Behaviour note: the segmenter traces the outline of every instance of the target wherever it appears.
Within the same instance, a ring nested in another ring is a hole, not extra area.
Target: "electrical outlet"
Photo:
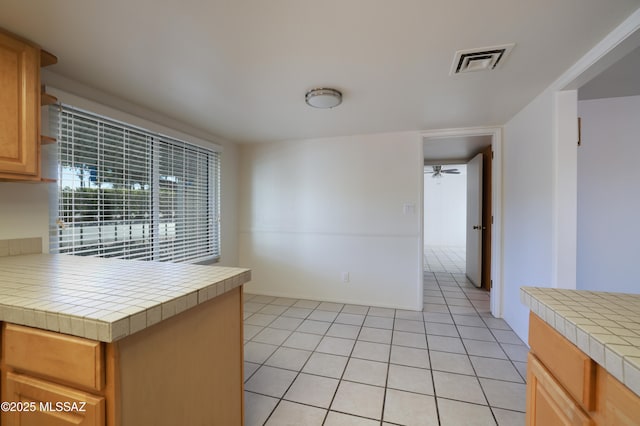
[[[350,276],[349,272],[342,272],[341,275],[341,279],[343,283],[348,283],[350,280]]]

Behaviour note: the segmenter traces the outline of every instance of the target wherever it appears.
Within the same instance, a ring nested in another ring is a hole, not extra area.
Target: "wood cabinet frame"
[[[44,392],[48,385],[59,393],[72,392],[92,396],[95,407],[100,407],[103,400],[104,423],[85,423],[111,426],[134,425],[216,424],[225,425],[242,425],[244,421],[243,376],[243,344],[242,285],[199,305],[115,342],[109,343],[97,342],[34,329],[28,336],[44,338],[30,343],[23,338],[16,343],[15,335],[5,333],[8,325],[4,326],[0,367],[2,374],[1,394],[5,400],[15,393],[15,382],[31,381],[29,391]],[[55,347],[49,344],[53,341],[63,341],[58,350],[67,350],[70,342],[82,341],[79,347],[87,354],[81,359],[101,359],[94,367],[87,367],[79,377],[62,377],[59,373],[51,372],[51,357],[45,357],[44,361],[37,356],[27,361],[16,361],[16,354],[28,354],[17,349],[7,349],[16,344]],[[2,426],[17,426],[21,424],[7,413],[2,413]],[[97,374],[105,378],[97,388],[89,379]]]
[[[3,77],[0,81],[0,134],[0,180],[17,181],[41,181],[41,108],[42,102],[40,70],[41,66],[48,66],[57,63],[56,57],[38,46],[20,37],[0,29],[0,73]]]
[[[594,361],[535,314],[530,313],[529,341],[531,348],[528,358],[527,371],[527,389],[526,426],[570,425],[575,426],[638,426],[640,419],[640,397],[620,382]]]

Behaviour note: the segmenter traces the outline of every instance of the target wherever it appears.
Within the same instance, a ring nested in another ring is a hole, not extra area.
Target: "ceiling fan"
[[[441,165],[432,165],[433,171],[425,171],[425,174],[433,174],[432,178],[442,178],[444,173],[445,174],[460,174],[460,171],[457,169],[443,169]]]

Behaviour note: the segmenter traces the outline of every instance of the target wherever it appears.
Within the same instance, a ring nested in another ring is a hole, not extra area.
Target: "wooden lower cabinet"
[[[536,315],[532,313],[530,317],[529,342],[532,349],[528,356],[527,379],[526,426],[640,426],[640,397],[633,392],[585,354]]]
[[[31,374],[45,377],[49,380],[70,383],[74,386],[86,387],[94,391],[100,391],[104,386],[104,345],[100,342],[53,332],[11,324],[6,324],[3,328],[3,339],[6,343],[3,355],[4,362],[14,370],[30,372]]]
[[[105,398],[96,396],[88,393],[21,374],[7,373],[5,386],[6,392],[5,401],[17,402],[17,407],[25,411],[10,411],[5,417],[6,425],[33,426],[64,426],[68,425],[89,426],[105,426]]]
[[[589,417],[534,355],[529,354],[528,358],[527,383],[527,425],[585,426],[593,426],[593,422]]]
[[[598,374],[598,405],[602,415],[598,423],[599,425],[612,426],[636,426],[640,425],[640,398],[603,369],[599,369]]]
[[[79,425],[83,426],[192,425],[243,425],[243,345],[242,322],[242,286],[115,342],[105,343],[7,323],[2,326],[2,356],[0,363],[2,381],[0,400],[24,405],[34,403],[38,411],[3,412],[0,418],[1,426],[48,426]],[[82,404],[83,412],[76,409]]]

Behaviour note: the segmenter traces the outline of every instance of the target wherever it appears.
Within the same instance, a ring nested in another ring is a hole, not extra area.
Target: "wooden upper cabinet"
[[[57,59],[52,55],[29,42],[0,29],[0,180],[40,180],[40,108],[41,104],[40,67],[55,63]]]

